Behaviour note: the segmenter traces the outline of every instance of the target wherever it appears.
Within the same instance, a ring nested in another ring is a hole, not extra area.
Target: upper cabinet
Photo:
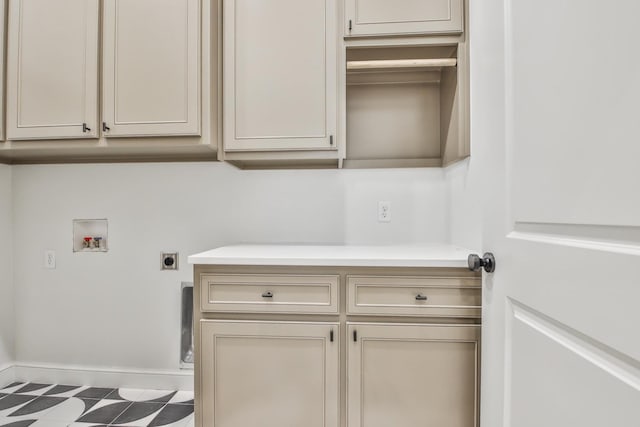
[[[344,112],[346,147],[343,167],[350,168],[394,167],[443,167],[470,156],[469,49],[465,12],[470,0],[345,0],[346,91]]]
[[[5,53],[6,15],[6,0],[0,0],[0,60],[5,58]],[[0,101],[0,141],[4,140],[5,136],[5,103]],[[5,93],[4,94],[5,86],[3,83],[5,76],[5,69],[4,64],[0,62],[0,100],[4,99]]]
[[[462,33],[464,28],[463,11],[463,0],[345,0],[346,12],[345,16],[346,22],[346,35],[354,36],[410,34]]]
[[[106,137],[125,136],[145,136],[198,135],[200,131],[200,41],[201,28],[200,17],[200,0],[105,0],[103,27],[103,130]]]
[[[1,0],[0,8],[8,3],[6,24],[8,36],[6,62],[6,141],[0,141],[0,162],[11,163],[95,161],[215,160],[221,133],[221,0]]]
[[[98,134],[98,56],[99,0],[9,0],[9,20],[7,66],[7,139],[97,138]]]
[[[442,167],[470,156],[469,50],[467,0],[7,0],[8,4],[6,71],[6,141],[0,143],[0,162],[159,160],[224,160],[242,168],[373,167]]]
[[[253,0],[224,0],[224,35],[223,75],[224,87],[224,148],[226,152],[259,151],[331,150],[336,148],[337,108],[337,0],[266,0],[257,2]]]

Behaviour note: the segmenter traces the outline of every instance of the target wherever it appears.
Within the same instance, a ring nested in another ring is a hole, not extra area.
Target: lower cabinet
[[[348,321],[347,374],[348,427],[407,427],[426,426],[471,427],[478,425],[478,384],[480,327],[472,325],[431,325],[352,323]]]
[[[202,426],[213,427],[339,427],[339,323],[231,321],[202,320],[200,324],[201,342]]]
[[[314,267],[278,267],[195,266],[196,282],[194,316],[199,332],[195,337],[195,427],[478,427],[481,291],[481,277],[465,269],[402,269]]]

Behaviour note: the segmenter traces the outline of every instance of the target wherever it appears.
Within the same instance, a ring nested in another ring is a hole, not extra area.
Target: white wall
[[[449,240],[452,244],[464,247],[478,252],[482,250],[482,214],[481,207],[482,187],[478,179],[478,174],[474,169],[475,163],[472,157],[461,162],[451,165],[444,170],[447,183],[447,189],[449,216]]]
[[[14,302],[12,272],[12,232],[11,167],[4,165],[0,165],[0,371],[14,360]]]
[[[500,29],[496,29],[494,20],[500,15],[500,9],[504,6],[501,0],[489,2],[469,2],[470,73],[470,103],[471,157],[461,162],[452,165],[444,169],[447,184],[448,204],[450,215],[449,239],[451,243],[480,252],[491,250],[491,248],[483,247],[485,216],[495,216],[491,211],[504,210],[504,206],[489,206],[488,212],[483,211],[488,204],[482,202],[490,189],[486,188],[488,171],[486,165],[499,165],[501,160],[497,157],[494,149],[496,132],[505,130],[496,127],[495,123],[499,123],[504,113],[502,108],[503,102],[501,95],[504,84],[503,78],[504,68],[502,59],[504,43]]]
[[[75,165],[13,166],[16,307],[17,359],[22,363],[115,367],[135,369],[168,370],[178,369],[180,281],[192,281],[192,272],[186,261],[187,255],[222,245],[244,242],[350,243],[355,244],[442,243],[448,240],[448,209],[447,184],[443,170],[355,170],[241,171],[222,163]],[[73,218],[109,218],[109,250],[107,254],[71,253]],[[180,271],[160,272],[160,254],[163,250],[180,252]],[[377,203],[380,199],[392,201],[392,223],[377,223]],[[42,269],[44,249],[57,250],[57,270]]]

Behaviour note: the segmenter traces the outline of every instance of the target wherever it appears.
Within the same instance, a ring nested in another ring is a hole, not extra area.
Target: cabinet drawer
[[[481,280],[474,278],[402,277],[360,276],[348,276],[347,280],[348,290],[348,314],[419,316],[456,317],[481,317]]]
[[[338,276],[307,275],[203,275],[201,279],[201,308],[203,312],[266,312],[315,313],[334,314],[338,313]]]

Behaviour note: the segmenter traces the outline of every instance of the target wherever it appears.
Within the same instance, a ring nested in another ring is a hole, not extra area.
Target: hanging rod
[[[385,69],[404,68],[424,68],[447,67],[453,67],[457,66],[457,58],[438,58],[434,59],[413,59],[391,60],[379,60],[357,61],[347,61],[347,70]]]

